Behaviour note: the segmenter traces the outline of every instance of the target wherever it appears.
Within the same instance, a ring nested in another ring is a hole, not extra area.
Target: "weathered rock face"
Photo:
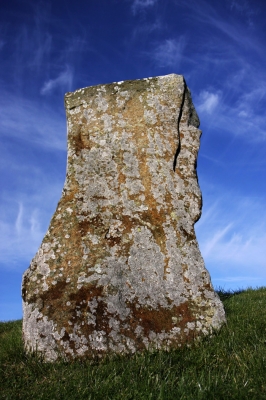
[[[23,303],[24,307],[23,332],[26,349],[41,351],[47,360],[56,360],[59,354],[68,357],[91,357],[108,353],[131,353],[145,349],[168,349],[177,347],[220,326],[225,320],[223,307],[213,289],[196,241],[194,223],[199,219],[201,210],[201,193],[197,182],[196,163],[201,133],[198,129],[199,121],[183,77],[173,74],[167,76],[95,86],[68,93],[65,98],[68,126],[68,158],[67,175],[62,196],[40,248],[23,277]]]

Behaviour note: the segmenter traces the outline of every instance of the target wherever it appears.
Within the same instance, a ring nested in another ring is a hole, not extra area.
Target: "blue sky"
[[[214,286],[226,289],[266,286],[266,126],[265,122],[266,96],[266,2],[261,0],[78,0],[74,2],[67,0],[3,0],[0,5],[0,126],[1,144],[0,239],[0,321],[22,318],[20,287],[22,275],[40,245],[61,195],[66,172],[66,120],[64,106],[64,94],[79,88],[98,84],[175,73],[184,75],[200,118],[203,133],[198,161],[198,177],[203,196],[203,215],[195,227],[200,247]]]

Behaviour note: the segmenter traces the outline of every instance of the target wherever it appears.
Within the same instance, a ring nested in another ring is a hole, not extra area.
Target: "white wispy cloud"
[[[38,229],[31,231],[29,224],[29,220],[31,217],[31,212],[28,208],[22,216],[21,209],[19,209],[17,217],[14,221],[0,219],[0,235],[2,239],[0,245],[0,264],[9,269],[18,269],[22,267],[18,262],[18,260],[23,263],[29,263],[35,252],[36,252],[44,234],[44,230]]]
[[[226,234],[230,229],[232,227],[232,223],[230,223],[222,229],[217,230],[214,235],[205,245],[204,248],[204,253],[205,257],[206,257],[213,252],[213,250],[217,245],[223,239]]]
[[[228,231],[228,227],[225,227],[224,230],[214,233],[215,240],[212,238],[207,241],[202,247],[202,251],[204,256],[209,262],[222,264],[233,264],[236,266],[242,266],[243,270],[253,268],[260,268],[265,267],[265,262],[266,252],[265,248],[266,238],[266,234],[253,236],[250,231],[249,235],[243,235],[242,229],[239,229],[241,233],[233,233],[227,240],[223,237]]]
[[[266,73],[265,75],[260,81],[260,77],[256,76],[257,77],[250,78],[250,83],[245,91],[244,92],[243,90],[238,99],[237,106],[241,112],[241,108],[242,109],[246,110],[247,109],[253,112],[256,110],[260,111],[262,107],[263,109],[262,102],[266,100]],[[259,79],[259,82],[256,86],[255,82]],[[246,73],[245,78],[247,78],[247,74]]]
[[[20,270],[22,272],[29,264],[32,258],[38,249],[46,231],[53,212],[59,199],[62,188],[62,184],[56,178],[53,183],[46,181],[49,179],[43,180],[39,175],[39,179],[35,180],[30,183],[32,192],[31,196],[20,191],[13,192],[0,199],[1,204],[1,208],[3,212],[0,218],[0,262],[1,268]]]
[[[34,48],[32,54],[32,58],[31,58],[29,63],[30,67],[36,68],[39,70],[43,67],[44,61],[49,56],[52,49],[52,37],[49,33],[45,33],[44,37],[39,39],[39,43],[34,45]]]
[[[35,236],[36,232],[40,232],[41,230],[40,215],[39,210],[35,209],[32,212],[32,213],[29,220],[30,227],[30,231],[33,236],[34,234]]]
[[[54,15],[52,14],[50,5],[45,2],[33,2],[32,7],[33,11],[21,18],[21,22],[14,28],[12,33],[3,38],[12,50],[3,62],[6,67],[13,75],[13,79],[17,88],[22,88],[26,91],[33,90],[37,86],[33,83],[36,78],[40,82],[44,81],[41,88],[42,94],[47,94],[60,87],[67,90],[71,90],[73,79],[73,65],[77,66],[82,58],[83,54],[88,48],[88,39],[86,36],[86,29],[84,29],[80,36],[75,32],[69,36],[69,27],[61,21],[55,19]],[[60,34],[55,33],[59,30]]]
[[[132,32],[132,38],[134,39],[148,35],[156,31],[159,31],[163,26],[160,20],[158,18],[155,22],[151,23],[142,23],[136,26]]]
[[[150,55],[159,67],[171,67],[178,68],[182,59],[183,53],[186,46],[186,40],[184,36],[182,36],[178,39],[168,39],[157,45],[154,50],[150,54]]]
[[[246,282],[249,285],[255,284],[266,285],[266,216],[263,199],[256,199],[247,197],[237,198],[233,196],[221,196],[218,190],[212,195],[216,200],[215,204],[209,207],[206,204],[207,213],[203,212],[202,219],[195,226],[202,254],[206,264],[216,285],[221,284],[223,279],[230,287],[230,283],[234,282],[235,287],[244,285],[247,277],[251,277],[255,281],[250,280]]]
[[[199,94],[195,96],[195,103],[201,122],[203,128],[205,124],[211,130],[223,130],[233,136],[237,135],[243,137],[248,141],[266,141],[266,132],[264,111],[266,104],[266,72],[254,70],[247,59],[245,67],[241,67],[238,74],[232,76],[228,75],[224,80],[222,89],[216,91],[212,89],[202,90]]]
[[[230,8],[233,9],[234,9],[241,13],[247,12],[250,13],[250,8],[249,4],[246,0],[242,0],[241,3],[236,0],[234,0],[230,2]]]
[[[181,5],[188,9],[189,9],[189,17],[198,22],[205,25],[204,26],[206,32],[209,25],[211,32],[210,41],[214,36],[217,31],[223,35],[219,40],[220,44],[223,39],[230,39],[241,48],[251,51],[261,57],[265,60],[264,43],[260,40],[259,36],[256,36],[252,29],[249,29],[251,22],[248,17],[248,22],[238,18],[229,18],[230,14],[230,9],[233,10],[236,6],[240,12],[239,2],[235,2],[235,6],[228,7],[228,12],[225,17],[217,10],[214,3],[203,0],[200,2],[193,0],[188,1],[184,0],[176,0],[177,7]],[[254,13],[254,7],[250,6],[248,2],[243,2],[247,4],[242,7],[242,12],[250,16]],[[259,13],[259,9],[255,11]]]
[[[214,278],[213,281],[219,281],[219,283],[225,283],[229,284],[234,283],[240,284],[238,283],[245,283],[245,287],[251,287],[253,283],[253,281],[256,281],[257,279],[258,278],[254,278],[252,275],[248,276],[244,276],[238,275],[240,276],[226,276],[222,278],[220,277],[218,278]],[[241,284],[237,287],[240,289],[242,288]]]
[[[49,79],[49,80],[45,82],[41,90],[41,95],[45,95],[49,94],[57,88],[60,87],[66,92],[70,91],[72,86],[73,78],[73,73],[69,67],[68,65],[65,70],[60,73],[57,77],[53,79]]]
[[[17,216],[15,223],[15,230],[16,234],[20,235],[22,230],[23,211],[23,204],[21,203],[19,203],[19,208]]]
[[[218,105],[220,100],[220,95],[221,94],[212,92],[205,90],[199,94],[199,97],[197,109],[198,111],[203,113],[206,112],[207,114],[211,114]]]
[[[178,0],[177,4],[182,4],[183,7],[188,9],[189,14],[196,24],[201,27],[204,34],[200,51],[194,55],[203,66],[206,71],[215,71],[216,79],[210,74],[210,80],[216,89],[204,89],[195,97],[197,110],[203,126],[206,118],[206,125],[212,130],[217,129],[225,131],[233,136],[238,135],[249,141],[266,141],[266,133],[264,112],[266,104],[266,75],[264,66],[266,61],[264,45],[260,38],[260,32],[255,29],[249,29],[244,18],[240,18],[239,14],[247,16],[254,12],[254,6],[248,1],[229,0],[222,6],[223,12],[213,3],[204,0],[200,3],[194,0],[188,1]]]
[[[157,0],[134,0],[132,4],[132,9],[133,13],[135,13],[140,10],[141,10],[154,6],[157,2]]]
[[[23,71],[29,69],[35,73],[38,73],[44,69],[50,63],[53,47],[52,36],[49,31],[49,27],[47,23],[47,19],[39,14],[35,15],[32,21],[17,27],[16,35],[13,39],[13,43],[9,43],[12,48],[12,54],[13,62],[15,62],[14,69],[18,75],[22,75]]]
[[[21,140],[39,144],[43,147],[66,151],[66,125],[63,104],[62,106],[62,110],[57,111],[52,107],[43,108],[37,101],[19,96],[2,89],[0,92],[0,111],[1,115],[0,122],[0,129],[2,137],[12,138],[12,137],[21,139]]]
[[[230,6],[231,10],[235,11],[239,14],[246,17],[248,22],[249,26],[253,26],[253,19],[254,15],[256,15],[258,11],[259,10],[255,8],[256,6],[256,4],[254,8],[254,1],[252,5],[251,5],[249,1],[245,0],[241,0],[241,2],[237,0],[232,0],[234,1],[230,1]]]
[[[221,112],[220,114],[216,113],[216,118],[212,120],[212,126],[218,129],[226,131],[232,135],[240,135],[248,141],[266,141],[266,135],[265,120],[264,115],[256,110],[256,105],[253,103],[251,107],[245,100],[240,98],[237,104],[233,105],[223,103],[220,108]]]

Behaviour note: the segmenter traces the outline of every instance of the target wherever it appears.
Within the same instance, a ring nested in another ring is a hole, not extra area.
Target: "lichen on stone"
[[[55,361],[59,355],[66,358],[102,356],[111,353],[132,353],[146,349],[166,349],[177,348],[220,327],[225,320],[225,316],[222,304],[214,291],[197,243],[194,226],[201,213],[201,194],[197,178],[196,163],[200,140],[199,120],[191,99],[191,95],[182,76],[172,74],[166,76],[102,85],[80,89],[65,96],[68,130],[68,154],[66,179],[62,195],[41,246],[24,275],[22,287],[24,308],[23,331],[25,346],[28,351],[36,350],[43,354],[46,360]]]

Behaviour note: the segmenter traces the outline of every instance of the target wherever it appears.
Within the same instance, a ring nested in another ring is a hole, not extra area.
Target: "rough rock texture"
[[[112,353],[131,353],[145,349],[168,349],[177,347],[220,326],[226,320],[223,307],[212,286],[197,244],[193,224],[199,219],[201,211],[201,193],[197,182],[196,163],[200,137],[199,122],[189,91],[182,76],[172,74],[165,76],[90,87],[66,94],[65,98],[68,126],[68,159],[67,174],[62,196],[40,248],[23,277],[23,303],[24,309],[23,332],[26,349],[42,352],[46,360],[56,360],[59,353],[65,357],[92,357]]]

